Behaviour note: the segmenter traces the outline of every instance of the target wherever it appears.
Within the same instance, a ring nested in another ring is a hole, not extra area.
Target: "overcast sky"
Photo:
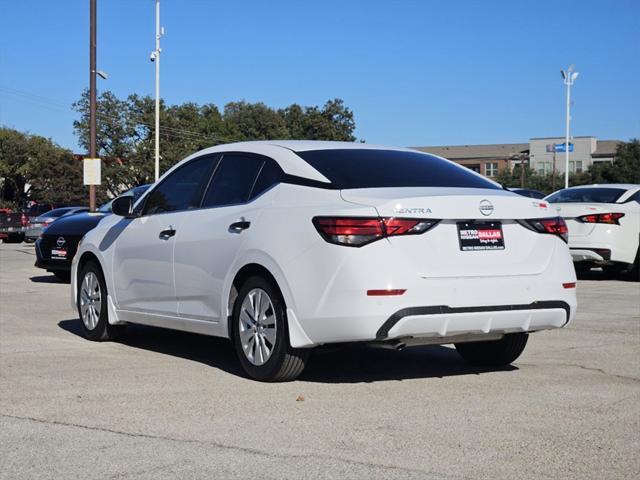
[[[358,139],[400,146],[522,142],[531,137],[564,135],[564,90],[559,70],[573,62],[580,74],[573,90],[574,107],[572,129],[573,135],[594,135],[601,139],[627,139],[640,136],[640,2],[631,0],[591,1],[329,1],[162,0],[162,23],[167,30],[162,42],[162,97],[169,103],[192,101],[219,105],[242,99],[280,107],[293,103],[319,105],[332,98],[341,97],[355,113]],[[88,85],[88,0],[0,0],[0,124],[53,138],[58,144],[78,150],[71,124],[76,115],[69,106]],[[148,56],[154,45],[154,0],[98,0],[98,64],[110,77],[98,83],[100,89],[109,89],[123,97],[130,93],[153,94],[154,70]]]

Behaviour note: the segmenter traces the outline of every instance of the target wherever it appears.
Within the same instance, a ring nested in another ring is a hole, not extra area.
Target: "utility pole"
[[[160,26],[160,0],[156,0],[156,9],[155,13],[156,23],[155,50],[151,52],[150,60],[155,63],[155,181],[157,182],[160,172],[160,166],[159,162],[160,156],[160,55],[161,53],[160,40],[164,33],[164,28]]]
[[[556,155],[555,146],[554,144],[553,156],[552,175],[552,191],[555,191],[556,189]]]
[[[571,87],[579,74],[578,72],[574,72],[574,65],[572,65],[566,70],[568,71],[561,70],[561,74],[563,78],[564,83],[567,87],[566,102],[566,121],[565,144],[565,188],[569,188],[569,154],[570,148],[569,144],[570,130],[570,93]]]
[[[89,132],[90,136],[89,143],[89,157],[93,159],[97,158],[96,145],[96,111],[97,107],[96,100],[96,21],[96,0],[90,0],[90,90],[90,96],[89,103],[90,111]],[[96,188],[92,183],[89,187],[89,207],[92,212],[96,210]]]

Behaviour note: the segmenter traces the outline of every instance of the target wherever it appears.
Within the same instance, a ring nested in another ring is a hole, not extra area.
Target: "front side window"
[[[143,211],[143,215],[178,211],[198,208],[217,158],[213,156],[205,156],[189,162],[172,173],[156,188],[148,195]]]
[[[256,181],[256,179],[265,162],[263,158],[256,156],[237,154],[226,154],[223,157],[215,173],[208,190],[207,191],[202,206],[205,207],[215,207],[229,205],[239,204],[247,202]]]
[[[432,155],[415,151],[402,151],[353,148],[355,149],[330,149],[295,152],[303,159],[330,180],[334,188],[347,189],[389,187],[450,187],[500,189],[495,184],[454,163]]]

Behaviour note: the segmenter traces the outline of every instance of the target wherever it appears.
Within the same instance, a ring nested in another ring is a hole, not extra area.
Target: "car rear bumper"
[[[570,250],[572,258],[574,262],[587,262],[599,264],[606,264],[610,262],[611,254],[611,250],[602,248],[571,248]]]
[[[289,284],[293,290],[295,320],[308,342],[294,345],[292,335],[292,346],[310,346],[319,344],[358,341],[383,341],[409,337],[440,338],[442,343],[449,343],[448,337],[463,335],[482,336],[515,332],[527,332],[565,327],[571,320],[577,308],[575,271],[568,248],[558,239],[550,239],[557,243],[547,264],[542,266],[539,273],[520,275],[496,275],[488,265],[486,275],[431,276],[427,273],[417,275],[415,266],[399,261],[393,250],[381,243],[370,260],[365,262],[351,256],[340,259],[336,270],[328,269],[327,279],[320,278],[321,268],[314,268],[314,275],[308,275],[309,269],[300,269],[301,275],[288,274]],[[370,296],[368,290],[377,288],[400,289],[403,294]]]
[[[601,264],[614,263],[625,263],[629,264],[634,262],[638,250],[639,242],[638,234],[629,235],[622,231],[620,226],[614,225],[596,225],[590,235],[579,237],[569,237],[569,247],[574,262],[589,262]]]
[[[33,239],[39,238],[44,230],[43,227],[36,227],[32,228],[27,228],[24,233],[26,238]]]
[[[445,306],[415,307],[400,310],[389,317],[376,333],[376,340],[383,340],[407,337],[445,337],[474,334],[481,335],[500,333],[526,332],[563,327],[571,319],[571,307],[566,301],[543,301],[525,305],[506,305],[454,308]]]

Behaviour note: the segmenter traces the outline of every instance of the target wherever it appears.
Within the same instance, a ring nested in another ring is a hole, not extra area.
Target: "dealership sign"
[[[547,144],[546,147],[546,151],[549,152],[562,153],[566,152],[565,142],[560,144]],[[574,150],[574,145],[573,143],[569,143],[569,152],[573,152]]]

